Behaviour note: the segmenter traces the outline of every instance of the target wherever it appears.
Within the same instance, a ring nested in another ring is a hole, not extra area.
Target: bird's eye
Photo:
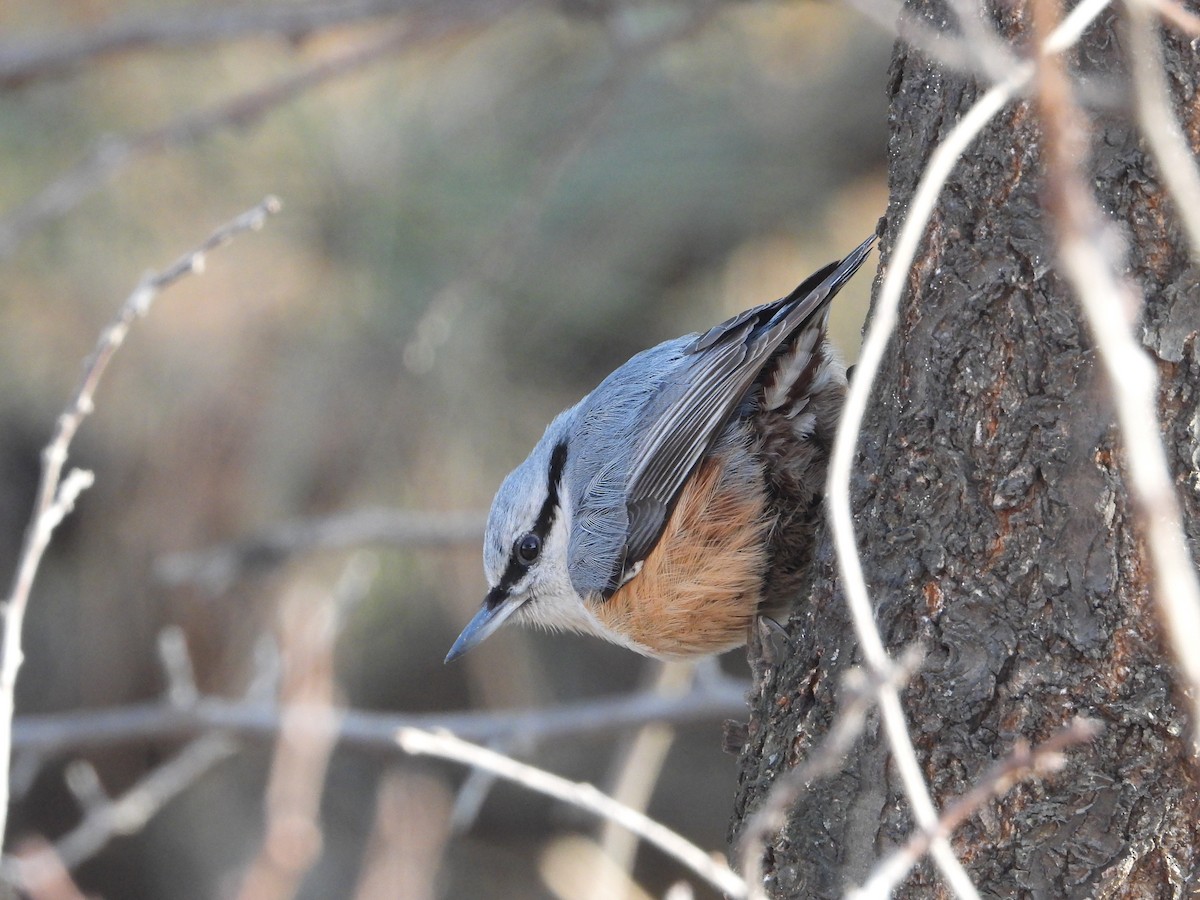
[[[526,565],[532,564],[537,558],[540,553],[542,543],[540,538],[535,534],[531,532],[526,534],[517,540],[515,547],[515,552],[517,557],[520,562]]]

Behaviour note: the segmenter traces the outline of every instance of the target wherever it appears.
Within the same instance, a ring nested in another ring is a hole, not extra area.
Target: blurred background
[[[886,75],[891,39],[845,8],[814,2],[740,4],[464,3],[310,29],[248,29],[220,39],[149,40],[60,69],[5,67],[27,49],[61,48],[138,23],[202,25],[275,5],[143,0],[6,0],[0,12],[0,573],[7,585],[34,495],[40,452],[99,332],[146,269],[161,268],[221,223],[273,192],[285,206],[261,233],[241,237],[161,298],[121,351],[73,448],[72,463],[94,470],[97,482],[57,533],[33,590],[18,692],[18,714],[85,710],[159,699],[167,687],[155,648],[164,626],[181,628],[202,693],[239,698],[255,677],[261,636],[276,634],[283,597],[333,595],[353,550],[309,551],[209,580],[165,576],[170,555],[254,536],[290,521],[383,507],[439,514],[485,511],[500,480],[528,451],[550,419],[636,351],[780,296],[870,233],[885,207]],[[441,659],[484,595],[478,539],[442,545],[371,546],[359,598],[342,616],[333,662],[339,702],[357,709],[400,712],[540,707],[635,690],[659,677],[656,664],[587,638],[504,631],[451,667]],[[448,823],[463,770],[380,751],[340,750],[332,756],[321,802],[323,845],[301,897],[401,896],[371,864],[379,840],[425,860],[427,883],[406,882],[410,897],[586,897],[594,882],[596,822],[533,794],[499,784],[454,834]],[[134,835],[115,840],[75,873],[83,892],[110,897],[212,897],[234,892],[261,841],[271,741],[255,741],[205,775]],[[735,784],[716,720],[676,731],[647,811],[707,849],[723,850]],[[19,759],[8,847],[33,834],[55,839],[81,818],[62,773],[73,752]],[[612,790],[628,735],[508,748],[535,765]],[[108,792],[118,794],[172,754],[178,743],[134,741],[89,754]],[[852,357],[871,283],[861,276],[840,296],[834,312],[837,340]],[[661,895],[682,873],[655,851],[642,851],[634,875],[649,895]],[[721,660],[727,674],[748,677],[743,654]],[[389,832],[379,811],[386,797],[398,813]]]

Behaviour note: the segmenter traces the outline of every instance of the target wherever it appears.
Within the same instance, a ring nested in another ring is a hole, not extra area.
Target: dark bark
[[[927,655],[903,696],[914,740],[939,809],[967,789],[1020,738],[1039,741],[1078,713],[1098,719],[1105,729],[1093,745],[1072,751],[1062,773],[1018,785],[958,829],[952,843],[985,897],[1183,897],[1200,889],[1197,772],[1185,757],[1186,726],[1150,594],[1149,573],[1134,530],[1107,385],[1068,285],[1056,274],[1050,224],[1039,203],[1042,172],[1036,112],[1022,101],[1008,106],[972,147],[945,189],[911,275],[902,312],[863,431],[852,490],[859,540],[882,634],[892,652],[918,641]],[[1197,494],[1200,280],[1124,104],[1121,22],[1111,14],[1091,29],[1070,60],[1093,107],[1092,169],[1097,198],[1129,238],[1128,273],[1146,293],[1144,340],[1163,377],[1160,412],[1194,547],[1200,516]],[[876,717],[838,774],[812,785],[768,847],[765,865],[771,892],[778,897],[836,896],[865,877],[876,860],[911,834],[912,821]],[[791,645],[764,677],[743,751],[732,838],[769,789],[774,776],[810,753],[835,716],[842,674],[859,658],[826,540],[813,592],[790,622]],[[890,77],[891,202],[881,252],[886,267],[895,234],[929,154],[983,90],[971,77],[946,71],[898,43]],[[1171,40],[1167,60],[1175,98],[1194,151],[1200,146],[1200,57],[1185,40]],[[915,871],[898,896],[927,897],[946,893],[927,862]],[[1003,32],[1027,44],[1028,10],[1020,3],[1004,7]],[[928,0],[913,0],[909,6],[939,28],[950,18]]]

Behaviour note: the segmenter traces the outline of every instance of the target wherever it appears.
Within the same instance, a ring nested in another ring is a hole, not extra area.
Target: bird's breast
[[[717,653],[743,644],[761,601],[768,556],[768,536],[776,518],[769,510],[760,464],[741,446],[715,450],[706,457],[686,484],[656,546],[644,560],[640,572],[608,598],[588,605],[601,624],[634,648],[659,658],[679,658]]]

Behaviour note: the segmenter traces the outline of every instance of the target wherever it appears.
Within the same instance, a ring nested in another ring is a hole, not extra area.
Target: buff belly
[[[768,557],[769,536],[776,517],[770,513],[759,467],[743,448],[716,449],[703,460],[683,491],[658,543],[644,561],[641,571],[608,599],[589,603],[590,611],[611,638],[649,656],[671,659],[713,654],[742,645],[761,604]]]

